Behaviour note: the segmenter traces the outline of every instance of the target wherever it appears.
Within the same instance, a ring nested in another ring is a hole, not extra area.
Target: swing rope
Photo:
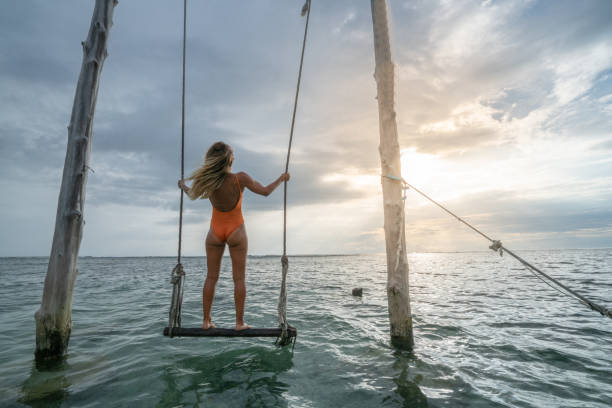
[[[181,313],[185,275],[184,269],[181,263],[183,211],[184,192],[181,188],[180,191],[179,230],[177,264],[173,269],[171,275],[171,282],[173,285],[173,290],[168,324],[169,336],[173,338],[173,329],[176,327],[181,327]],[[183,41],[182,64],[182,92],[181,115],[181,180],[184,180],[184,163],[185,141],[185,78],[186,56],[186,20],[187,0],[184,0],[183,17]]]
[[[289,344],[293,339],[288,334],[289,325],[287,322],[286,312],[287,302],[286,279],[289,265],[286,248],[287,201],[287,180],[284,181],[283,216],[283,253],[281,258],[282,274],[281,287],[278,304],[279,324],[281,328],[281,335],[277,341],[278,344],[283,345]],[[311,0],[306,0],[301,12],[301,15],[306,17],[299,69],[293,108],[288,147],[285,168],[285,173],[288,173],[291,149],[294,131],[295,121],[301,81],[302,71],[309,24],[310,10],[310,6]]]

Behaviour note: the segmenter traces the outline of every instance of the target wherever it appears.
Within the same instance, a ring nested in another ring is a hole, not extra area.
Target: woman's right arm
[[[248,174],[244,172],[240,172],[238,175],[240,183],[251,191],[259,195],[266,196],[270,195],[281,183],[290,179],[289,173],[284,173],[280,176],[274,181],[268,185],[264,186],[257,181],[251,178]]]
[[[183,190],[185,193],[189,193],[189,187],[185,184],[184,180],[179,180],[178,183],[179,188]]]

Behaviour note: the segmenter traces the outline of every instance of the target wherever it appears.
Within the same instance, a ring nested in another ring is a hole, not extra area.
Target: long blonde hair
[[[225,143],[221,142],[215,142],[208,150],[204,158],[204,162],[202,166],[194,171],[188,179],[193,181],[192,185],[188,191],[187,194],[191,200],[202,198],[204,199],[209,198],[213,191],[219,188],[224,181],[233,162],[233,153],[231,147]]]

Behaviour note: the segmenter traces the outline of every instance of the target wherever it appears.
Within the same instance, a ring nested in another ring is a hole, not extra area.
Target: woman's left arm
[[[259,195],[265,196],[269,196],[281,183],[290,179],[289,173],[284,173],[274,181],[268,185],[264,186],[257,181],[252,179],[248,174],[244,172],[240,172],[238,175],[241,185],[247,188],[251,191]]]

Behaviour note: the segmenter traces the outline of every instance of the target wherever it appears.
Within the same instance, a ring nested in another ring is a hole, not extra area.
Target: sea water
[[[67,359],[58,364],[38,368],[32,359],[35,342],[34,314],[40,303],[47,262],[45,258],[0,258],[0,406],[48,407],[350,407],[582,407],[603,408],[612,406],[612,321],[551,289],[510,258],[483,253],[426,253],[409,255],[415,346],[411,353],[390,347],[386,292],[385,256],[290,257],[288,319],[300,332],[294,349],[276,347],[271,338],[168,338],[161,335],[167,319],[171,290],[169,279],[175,258],[80,258],[72,312],[73,327]],[[612,299],[612,250],[518,251],[521,255],[577,291],[610,308]],[[279,257],[248,257],[246,319],[251,326],[275,327],[281,267]],[[203,257],[183,259],[187,275],[183,311],[183,327],[196,327],[202,323],[201,292],[205,270]],[[219,327],[235,324],[230,259],[224,259],[213,307],[213,319]],[[350,296],[352,287],[363,287],[363,298]]]

